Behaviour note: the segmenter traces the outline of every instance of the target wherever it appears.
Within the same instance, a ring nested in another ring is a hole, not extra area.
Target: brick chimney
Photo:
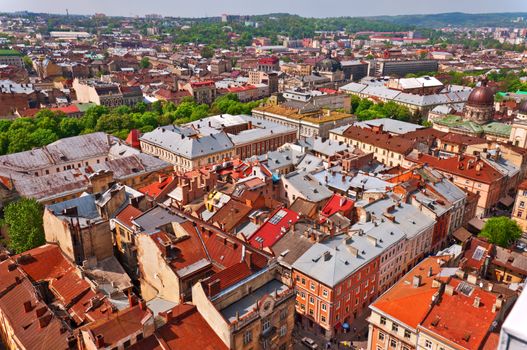
[[[96,337],[95,343],[97,348],[103,348],[105,343],[104,340],[104,336],[102,334],[98,334]]]
[[[221,291],[220,286],[220,280],[218,279],[215,280],[208,283],[208,295],[209,297],[217,294]]]
[[[129,306],[132,307],[138,304],[138,301],[136,296],[131,292],[129,292],[128,296]]]
[[[25,301],[23,305],[24,305],[24,311],[27,313],[31,311],[32,309],[32,304],[30,300],[29,301]]]
[[[51,314],[47,314],[43,316],[39,318],[38,317],[39,326],[40,328],[44,328],[50,323],[52,316]]]

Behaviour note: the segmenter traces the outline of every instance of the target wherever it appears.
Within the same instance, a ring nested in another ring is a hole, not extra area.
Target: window
[[[403,350],[410,350],[408,346],[404,346],[403,344],[402,349]]]
[[[328,292],[325,288],[323,291],[323,295],[324,297],[328,297]]]
[[[394,323],[392,325],[392,330],[393,332],[397,332],[398,330],[398,325]]]
[[[306,281],[305,283],[305,278],[301,278],[303,279],[301,280],[303,285],[305,285]]]
[[[525,206],[525,202],[523,201],[522,201],[519,203],[519,207],[522,208],[526,207]]]
[[[270,319],[265,319],[262,323],[262,332],[266,332],[270,327],[271,326]]]
[[[432,348],[432,344],[431,341],[427,340],[425,342],[425,347],[426,349],[430,349]]]
[[[127,348],[130,347],[131,343],[131,342],[130,340],[126,340],[123,345],[125,347],[123,348]]]
[[[325,316],[321,316],[321,321],[322,323],[326,323],[326,317]]]
[[[310,304],[314,304],[314,299],[311,295],[309,299]]]
[[[390,342],[390,347],[395,348],[397,347],[397,341],[395,339],[391,339]]]
[[[287,309],[284,309],[280,311],[280,320],[283,320],[287,318]]]
[[[385,337],[385,334],[383,332],[379,332],[378,337],[378,338],[380,341],[384,341]]]
[[[411,332],[409,330],[405,329],[404,332],[404,337],[408,339],[410,339],[411,335]]]
[[[139,333],[136,337],[136,341],[138,342],[142,340],[143,338],[143,333]]]
[[[323,311],[327,311],[327,305],[325,304],[321,304],[321,308]]]
[[[244,345],[246,345],[252,342],[252,332],[253,331],[249,330],[244,333],[243,341]]]
[[[517,217],[522,217],[523,215],[523,211],[518,211],[517,213]]]
[[[386,317],[382,316],[381,316],[380,320],[380,324],[382,325],[386,325]]]
[[[287,333],[287,327],[286,325],[282,325],[280,328],[280,336],[282,337],[286,335]]]
[[[313,283],[310,284],[310,289],[314,291],[315,289],[315,284]]]

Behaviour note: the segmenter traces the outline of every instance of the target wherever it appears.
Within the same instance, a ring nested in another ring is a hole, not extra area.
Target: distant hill
[[[511,27],[520,26],[525,27],[527,24],[527,12],[504,13],[472,14],[455,12],[453,13],[431,14],[423,15],[410,15],[384,16],[369,17],[375,19],[390,22],[401,25],[414,25],[418,27],[436,28],[448,26],[465,27]],[[524,21],[519,23],[515,20],[520,17],[524,17]]]

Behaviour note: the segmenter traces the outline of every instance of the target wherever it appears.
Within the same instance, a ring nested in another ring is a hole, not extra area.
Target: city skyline
[[[479,1],[476,7],[473,0],[448,0],[432,3],[428,1],[408,0],[401,0],[396,3],[390,0],[379,0],[374,8],[369,3],[357,2],[344,2],[337,0],[326,1],[322,7],[316,0],[306,0],[300,4],[294,0],[283,1],[273,0],[263,2],[249,1],[244,3],[240,11],[240,0],[228,0],[220,2],[210,0],[200,1],[188,4],[178,1],[159,0],[155,9],[143,2],[118,0],[112,1],[95,0],[90,2],[89,6],[84,3],[74,3],[63,0],[55,0],[43,2],[32,0],[22,0],[20,1],[0,4],[0,12],[26,11],[65,14],[67,9],[70,14],[85,14],[102,13],[115,16],[139,16],[147,14],[158,13],[166,16],[187,17],[197,17],[218,16],[223,13],[246,15],[253,15],[284,12],[309,17],[358,16],[370,16],[462,12],[469,13],[518,12],[527,11],[527,2],[519,0],[506,0],[498,2],[486,0]]]

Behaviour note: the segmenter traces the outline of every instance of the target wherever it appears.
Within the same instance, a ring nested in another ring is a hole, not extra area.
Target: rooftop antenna
[[[69,11],[70,10],[66,9],[66,14],[68,18],[69,16]]]

